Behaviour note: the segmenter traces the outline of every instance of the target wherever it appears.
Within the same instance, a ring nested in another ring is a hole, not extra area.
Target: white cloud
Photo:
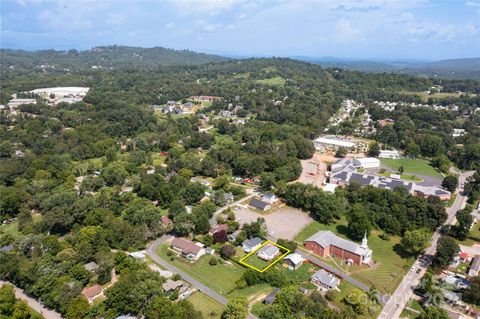
[[[166,24],[165,27],[167,29],[173,29],[175,26],[176,25],[172,22],[170,22]]]
[[[361,29],[359,28],[354,27],[349,20],[345,19],[342,19],[338,21],[338,22],[335,26],[335,32],[334,39],[339,42],[359,41],[363,39],[363,37]]]

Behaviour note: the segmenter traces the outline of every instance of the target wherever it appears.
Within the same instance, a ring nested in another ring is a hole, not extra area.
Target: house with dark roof
[[[196,260],[206,253],[205,250],[202,246],[198,245],[187,239],[175,237],[172,241],[170,247],[174,250],[178,252],[187,259],[192,261]]]
[[[264,299],[263,303],[266,304],[273,304],[276,298],[276,295],[280,292],[280,288],[275,288],[274,291],[273,291]]]
[[[319,231],[307,239],[304,244],[306,248],[323,257],[328,257],[330,256],[339,258],[358,265],[370,263],[372,256],[372,250],[369,249],[366,236],[363,239],[361,245],[356,243],[339,237],[330,231]]]
[[[264,211],[271,209],[271,205],[268,203],[261,200],[255,199],[257,198],[252,198],[250,201],[249,205],[254,208],[257,209]]]
[[[228,230],[228,225],[226,224],[217,224],[213,226],[212,226],[209,233],[212,235],[213,235],[218,232],[224,231],[227,232]]]

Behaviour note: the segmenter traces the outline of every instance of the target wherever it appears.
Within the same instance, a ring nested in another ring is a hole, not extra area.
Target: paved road
[[[147,249],[146,252],[153,261],[162,266],[171,272],[179,274],[182,278],[193,286],[197,289],[202,292],[224,305],[227,305],[228,299],[200,282],[181,270],[162,259],[157,255],[156,251],[159,246],[170,238],[172,236],[165,235],[151,243]],[[251,313],[248,315],[248,319],[259,319]]]
[[[402,281],[394,293],[385,304],[385,305],[378,319],[397,319],[406,305],[413,293],[413,288],[418,285],[419,282],[428,267],[428,264],[423,265],[419,264],[427,258],[435,255],[438,240],[440,236],[439,232],[434,232],[431,240],[431,244],[423,255],[419,257],[415,263],[415,269],[406,274]],[[467,178],[475,173],[471,171],[459,174],[459,185],[457,188],[457,196],[452,206],[446,209],[448,216],[445,224],[452,225],[455,221],[455,216],[457,211],[464,208],[466,204],[467,197],[463,195],[464,184]],[[419,273],[417,273],[417,269],[421,269]]]
[[[35,299],[25,294],[23,290],[19,288],[8,282],[0,281],[0,287],[6,284],[9,284],[14,286],[15,294],[16,298],[23,300],[28,304],[28,306],[43,316],[44,318],[49,319],[62,319],[62,316],[58,313],[52,310],[46,308],[39,302]]]

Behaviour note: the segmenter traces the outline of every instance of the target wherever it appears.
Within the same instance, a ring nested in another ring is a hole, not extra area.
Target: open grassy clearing
[[[242,276],[246,269],[233,262],[229,265],[220,263],[214,266],[209,265],[210,255],[202,256],[199,260],[192,264],[187,261],[183,261],[182,259],[176,258],[172,261],[167,254],[168,249],[168,244],[166,244],[159,246],[157,253],[161,258],[167,261],[174,266],[184,271],[196,279],[220,293],[226,295],[236,289],[236,281]]]
[[[254,267],[258,269],[258,270],[262,270],[266,268],[272,261],[266,261],[261,259],[254,254],[251,255],[242,261],[246,264]]]
[[[159,166],[164,163],[167,157],[168,156],[163,156],[161,155],[157,152],[153,153],[152,152],[151,159],[152,157],[152,162],[153,166]]]
[[[9,224],[1,225],[0,228],[0,235],[7,235],[11,236],[15,238],[19,237],[21,234],[19,230],[18,229],[18,222],[16,221]]]
[[[271,86],[284,86],[286,80],[279,76],[276,77],[272,77],[274,78],[256,80],[255,82],[259,84]]]
[[[439,178],[444,178],[434,167],[432,167],[428,161],[421,159],[404,158],[396,159],[387,159],[381,158],[381,163],[386,165],[390,167],[396,171],[400,166],[403,166],[405,173],[416,174],[424,175]]]
[[[375,266],[371,268],[364,266],[347,266],[338,259],[328,258],[322,259],[327,263],[343,270],[349,273],[355,278],[370,286],[374,286],[382,293],[389,293],[393,292],[409,269],[414,262],[413,258],[409,259],[401,258],[393,249],[395,245],[399,243],[400,238],[392,235],[389,240],[382,240],[379,236],[382,232],[374,230],[368,238],[368,245],[373,251],[373,260],[377,262]],[[320,230],[329,230],[344,238],[347,238],[348,231],[346,219],[343,219],[335,224],[329,225],[325,225],[315,221],[306,226],[294,239],[302,245],[306,239],[315,233]]]
[[[186,299],[192,303],[195,309],[202,312],[204,318],[208,318],[217,319],[221,318],[221,314],[224,310],[224,306],[213,299],[207,295],[201,292],[197,292]]]

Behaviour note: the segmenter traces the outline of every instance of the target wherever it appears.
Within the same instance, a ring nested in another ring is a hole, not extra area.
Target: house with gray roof
[[[249,205],[254,208],[257,209],[264,211],[271,209],[271,205],[268,203],[258,199],[254,198],[253,197],[250,201]]]
[[[354,242],[339,237],[330,231],[319,231],[307,239],[304,244],[306,248],[323,257],[328,257],[330,256],[339,258],[348,262],[360,265],[370,263],[372,256],[372,251],[368,246],[366,235],[366,233],[360,245]]]
[[[262,239],[258,237],[253,237],[255,238],[245,240],[242,244],[242,247],[245,252],[248,253],[258,248],[263,242],[263,240]]]
[[[468,275],[474,277],[472,276],[477,276],[479,275],[480,267],[480,256],[476,256],[472,261],[472,262],[469,269]]]
[[[310,281],[320,287],[328,290],[337,288],[340,283],[340,280],[332,274],[328,273],[325,269],[320,269],[314,274],[310,277]]]
[[[280,248],[275,245],[271,244],[267,244],[261,248],[257,253],[257,256],[261,259],[268,261],[272,260],[273,259],[280,253]]]
[[[95,272],[99,267],[96,263],[92,261],[93,262],[90,262],[84,265],[84,267],[87,271],[91,272]]]

